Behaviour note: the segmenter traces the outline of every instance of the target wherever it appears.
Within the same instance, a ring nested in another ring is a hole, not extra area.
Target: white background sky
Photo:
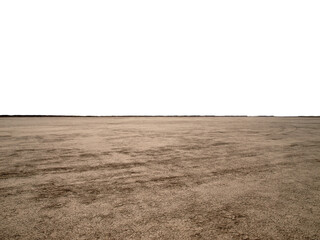
[[[320,90],[318,84],[320,80],[320,1],[246,0],[241,1],[171,0],[142,0],[85,1],[79,0],[29,1],[1,0],[0,8],[0,114],[59,114],[82,115],[181,115],[185,114],[210,115],[320,115]]]

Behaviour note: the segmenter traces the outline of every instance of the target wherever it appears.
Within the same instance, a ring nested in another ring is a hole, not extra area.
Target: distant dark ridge
[[[320,116],[282,116],[264,115],[251,116],[243,115],[100,115],[102,116],[96,115],[0,115],[0,118],[13,117],[293,117],[312,118],[319,118]]]
[[[249,117],[246,115],[100,115],[102,116],[96,115],[0,115],[0,117]]]
[[[72,115],[0,115],[0,117],[100,117],[98,116],[93,116],[87,115],[89,116]]]

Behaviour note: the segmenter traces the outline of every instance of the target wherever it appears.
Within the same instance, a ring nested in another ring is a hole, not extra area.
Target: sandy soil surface
[[[0,239],[320,239],[320,118],[253,118],[220,117],[212,118],[152,118],[0,118]]]

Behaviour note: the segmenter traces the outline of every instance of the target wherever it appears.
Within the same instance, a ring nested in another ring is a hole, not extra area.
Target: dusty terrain
[[[167,118],[163,117],[155,118],[82,118],[0,118],[0,239],[320,239],[320,118],[239,118],[235,117],[197,118]]]

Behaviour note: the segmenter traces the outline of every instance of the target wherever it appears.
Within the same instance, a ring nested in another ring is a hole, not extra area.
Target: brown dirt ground
[[[163,117],[63,118],[0,118],[0,239],[320,239],[320,118],[206,117],[199,118],[177,117]]]

